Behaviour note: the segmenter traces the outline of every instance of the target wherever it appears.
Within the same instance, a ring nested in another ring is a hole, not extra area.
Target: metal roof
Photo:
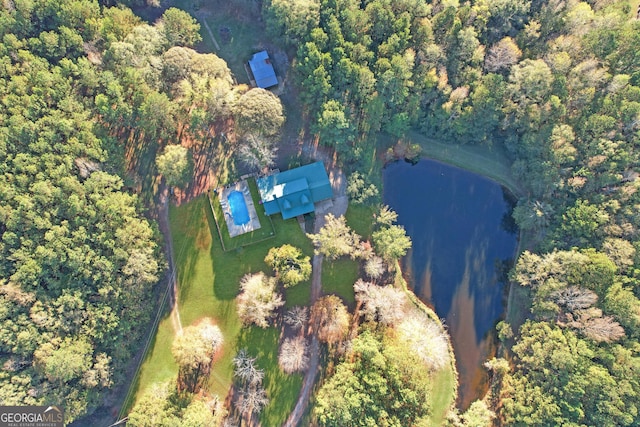
[[[333,193],[327,173],[322,162],[318,162],[303,166],[279,173],[260,178],[256,180],[266,215],[281,213],[283,220],[314,211],[314,203],[333,197]]]
[[[254,54],[248,63],[256,81],[256,85],[260,88],[268,88],[277,85],[278,81],[273,67],[267,52],[265,51],[261,51]]]

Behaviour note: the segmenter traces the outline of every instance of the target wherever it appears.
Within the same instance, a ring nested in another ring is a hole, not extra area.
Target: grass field
[[[263,260],[269,248],[287,243],[301,248],[305,254],[312,255],[311,242],[305,236],[296,221],[285,221],[275,218],[276,238],[229,252],[223,252],[207,198],[203,196],[187,204],[171,208],[170,217],[176,263],[179,299],[178,304],[182,325],[187,326],[204,317],[212,317],[223,332],[225,342],[219,359],[215,362],[209,384],[209,390],[224,399],[232,382],[232,359],[240,348],[247,348],[250,354],[258,356],[258,365],[265,370],[264,384],[271,401],[262,414],[263,425],[279,425],[287,416],[295,403],[301,384],[301,376],[288,376],[281,373],[277,365],[278,342],[281,331],[277,326],[262,330],[258,328],[242,328],[236,313],[235,297],[239,290],[239,280],[244,274],[261,270],[271,274]],[[167,380],[177,375],[177,368],[171,354],[171,343],[176,332],[168,316],[160,323],[156,337],[140,372],[137,394],[137,398],[153,383]],[[306,282],[285,291],[288,305],[309,303],[310,283]]]
[[[455,376],[453,369],[446,368],[434,373],[432,378],[431,403],[431,425],[435,426],[439,426],[443,425],[449,411],[454,403],[456,396],[456,392],[457,386]]]
[[[418,143],[422,148],[422,154],[427,157],[477,173],[493,180],[505,186],[517,196],[523,195],[523,190],[511,172],[511,162],[508,158],[506,153],[499,144],[488,146],[463,145],[443,142],[429,138],[416,132],[410,132],[406,139],[412,143]]]
[[[365,205],[361,205],[350,203],[345,216],[347,221],[348,226],[363,238],[363,240],[370,240],[373,229],[373,215],[379,211],[376,207]]]
[[[358,262],[348,258],[344,258],[333,261],[324,260],[322,270],[322,289],[324,294],[335,294],[341,297],[347,305],[352,309],[355,305],[355,299],[353,285],[359,276],[359,266]]]

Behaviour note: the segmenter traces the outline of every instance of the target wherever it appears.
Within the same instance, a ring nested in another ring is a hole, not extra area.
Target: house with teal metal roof
[[[256,180],[266,215],[281,213],[284,220],[314,211],[314,204],[333,197],[332,187],[323,163],[317,162],[275,174],[259,178]]]

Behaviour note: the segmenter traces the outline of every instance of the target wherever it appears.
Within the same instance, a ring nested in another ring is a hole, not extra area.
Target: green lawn
[[[433,383],[431,394],[431,425],[436,426],[443,425],[444,421],[456,398],[456,388],[457,388],[455,376],[453,369],[449,368],[446,368],[434,373],[432,377]]]
[[[271,402],[261,413],[261,424],[265,426],[281,426],[294,408],[302,385],[303,374],[288,375],[283,373],[278,366],[278,348],[280,333],[280,329],[274,328],[269,328],[265,330],[255,327],[241,331],[238,341],[239,348],[246,348],[249,354],[257,357],[256,365],[265,372],[263,384]]]
[[[355,299],[353,285],[359,277],[359,266],[358,262],[347,258],[332,261],[324,259],[322,270],[322,289],[324,294],[335,294],[339,296],[352,308],[355,306]]]
[[[420,144],[424,156],[473,172],[494,180],[503,185],[516,195],[521,195],[523,191],[520,185],[514,177],[511,171],[511,163],[505,151],[500,144],[489,146],[462,145],[453,143],[448,143],[429,138],[416,132],[410,132],[407,137],[408,142]]]
[[[287,376],[281,373],[277,367],[278,339],[280,335],[280,328],[273,327],[266,330],[256,328],[242,329],[236,313],[235,297],[239,290],[239,280],[244,274],[261,270],[271,274],[263,260],[270,247],[289,243],[302,249],[305,254],[312,255],[312,245],[295,220],[284,221],[280,218],[274,218],[275,238],[229,252],[224,252],[217,233],[207,198],[203,196],[187,204],[171,208],[170,217],[177,274],[179,298],[178,306],[183,327],[192,324],[202,317],[212,317],[223,332],[225,341],[220,358],[216,360],[209,384],[210,391],[224,399],[232,382],[232,360],[239,348],[248,348],[251,354],[259,355],[259,364],[265,371],[265,386],[272,403],[263,412],[263,425],[278,425],[287,416],[298,395],[301,383],[300,376]],[[171,343],[175,334],[171,320],[167,316],[159,325],[158,332],[140,372],[136,397],[140,396],[152,383],[164,381],[178,374],[171,353]],[[284,292],[289,305],[309,303],[310,285],[308,281]]]
[[[202,8],[203,13],[187,9],[191,13],[201,22],[201,35],[208,52],[212,52],[225,60],[239,83],[250,83],[244,67],[253,54],[265,47],[263,43],[267,40],[261,24],[256,24],[256,17],[246,11],[247,9],[222,5],[215,6],[209,5]],[[229,28],[232,37],[229,42],[225,43],[220,36],[220,30],[224,27]],[[218,50],[205,27],[204,20],[209,27],[220,48]],[[276,69],[276,74],[281,75],[285,70]],[[210,13],[206,13],[204,9],[210,9]],[[183,0],[179,3],[189,3]]]
[[[372,206],[349,203],[345,217],[347,221],[348,226],[361,236],[365,240],[370,240],[373,229],[373,216],[378,210]]]

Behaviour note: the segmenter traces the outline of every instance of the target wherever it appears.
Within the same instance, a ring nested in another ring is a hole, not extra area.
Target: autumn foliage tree
[[[338,296],[334,295],[329,295],[319,299],[312,307],[311,312],[311,323],[317,332],[318,338],[327,344],[332,345],[344,339],[348,330],[350,318],[346,307]]]

